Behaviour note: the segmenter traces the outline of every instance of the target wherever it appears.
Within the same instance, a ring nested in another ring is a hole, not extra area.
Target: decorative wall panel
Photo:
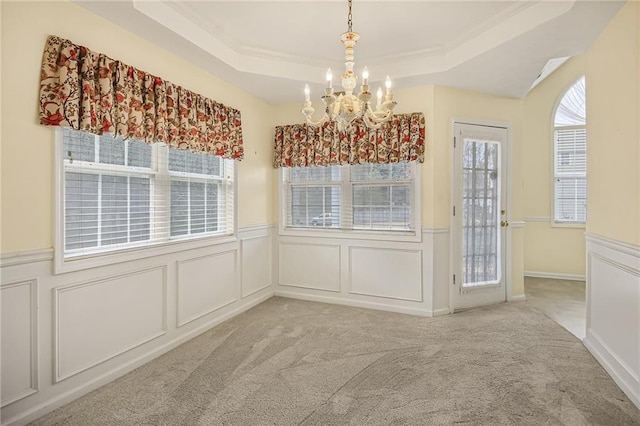
[[[272,242],[270,236],[262,236],[243,239],[241,244],[242,262],[242,298],[246,297],[254,293],[271,285],[272,283],[272,263],[271,248]]]
[[[179,327],[234,302],[237,298],[238,290],[237,280],[236,249],[178,262],[178,277],[177,286],[178,290],[177,307],[177,322]]]
[[[389,298],[416,301],[422,301],[422,258],[420,250],[356,247],[350,247],[349,258],[349,273],[351,286],[350,293]]]
[[[615,381],[636,405],[640,409],[640,246],[628,244],[587,233],[587,326],[584,344],[612,376]]]
[[[38,391],[38,371],[37,360],[38,356],[37,335],[37,279],[5,284],[0,287],[1,313],[1,373],[2,407],[34,393]]]
[[[95,281],[54,288],[54,331],[55,377],[56,381],[62,380],[125,352],[159,336],[166,332],[166,271],[164,266],[132,272]]]
[[[280,243],[279,258],[279,267],[280,285],[331,291],[336,292],[340,291],[340,245],[334,245],[295,243]]]

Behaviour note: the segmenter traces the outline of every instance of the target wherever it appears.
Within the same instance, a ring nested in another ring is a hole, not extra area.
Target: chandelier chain
[[[348,17],[347,21],[348,31],[340,35],[340,39],[345,48],[345,71],[342,75],[342,92],[334,92],[331,69],[327,69],[326,78],[327,83],[322,98],[325,111],[319,121],[315,122],[312,118],[314,111],[310,97],[310,88],[307,83],[304,88],[305,100],[302,110],[308,125],[317,126],[332,121],[337,123],[338,130],[342,131],[350,126],[354,120],[359,119],[369,128],[380,129],[385,123],[390,121],[393,115],[393,110],[397,103],[393,99],[391,88],[391,81],[388,75],[385,83],[386,89],[383,99],[382,87],[378,87],[377,94],[377,101],[373,109],[371,101],[372,95],[369,91],[369,72],[366,66],[362,71],[362,81],[360,93],[353,93],[358,83],[358,79],[353,72],[354,66],[354,48],[360,37],[358,33],[352,32],[352,0],[348,0]]]

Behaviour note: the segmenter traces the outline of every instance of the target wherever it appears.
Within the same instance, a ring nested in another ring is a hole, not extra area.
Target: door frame
[[[506,180],[506,213],[505,220],[511,223],[513,202],[512,169],[513,160],[512,145],[512,124],[508,122],[466,118],[460,117],[453,117],[451,121],[448,140],[449,141],[450,171],[450,196],[449,217],[450,221],[449,226],[450,231],[449,246],[449,305],[450,313],[454,313],[454,302],[455,292],[458,287],[453,285],[453,274],[456,273],[455,258],[455,242],[456,233],[454,229],[455,224],[453,218],[453,209],[456,199],[457,183],[455,165],[455,151],[454,147],[455,125],[460,124],[502,128],[506,130],[507,134],[503,156],[506,150],[506,170],[503,171],[503,175]],[[505,298],[507,302],[512,301],[512,236],[511,227],[506,227],[506,240],[504,249],[506,276],[504,277],[505,289]]]

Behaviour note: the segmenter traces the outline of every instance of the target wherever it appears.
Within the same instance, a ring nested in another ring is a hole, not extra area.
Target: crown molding
[[[386,74],[390,74],[397,78],[405,78],[447,71],[521,35],[571,10],[575,1],[547,2],[539,0],[534,2],[521,0],[513,3],[496,14],[470,27],[456,38],[445,44],[386,56],[367,58],[369,65],[384,65]],[[327,66],[339,66],[339,61],[328,61],[323,58],[288,54],[274,50],[239,43],[197,13],[193,5],[178,2],[131,0],[134,9],[174,32],[238,71],[271,77],[286,78],[301,81],[315,81],[317,76],[322,76]],[[240,3],[248,0],[235,0]]]

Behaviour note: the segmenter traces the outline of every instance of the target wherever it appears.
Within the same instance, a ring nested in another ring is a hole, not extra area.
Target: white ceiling
[[[387,74],[391,76],[396,88],[431,84],[451,86],[511,97],[524,97],[550,59],[575,55],[584,52],[624,3],[623,1],[558,0],[482,1],[443,1],[353,0],[353,30],[360,33],[361,39],[355,49],[356,73],[367,64],[374,91]],[[135,0],[113,1],[77,0],[82,6],[179,55],[225,80],[270,103],[298,102],[302,100],[302,89],[306,81],[319,97],[327,67],[331,66],[335,75],[340,75],[344,67],[344,49],[338,38],[347,28],[347,0],[253,1],[185,1]]]

